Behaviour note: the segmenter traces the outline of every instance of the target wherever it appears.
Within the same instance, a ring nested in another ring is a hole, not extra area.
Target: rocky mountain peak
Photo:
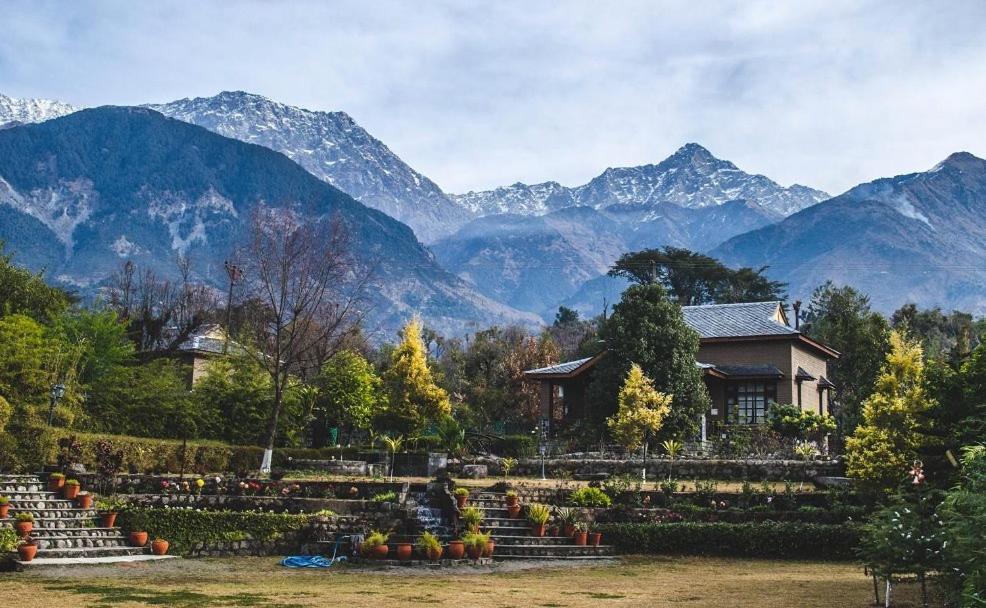
[[[78,108],[60,101],[38,98],[15,98],[0,94],[0,125],[11,122],[24,123],[36,123],[66,115],[75,112]]]

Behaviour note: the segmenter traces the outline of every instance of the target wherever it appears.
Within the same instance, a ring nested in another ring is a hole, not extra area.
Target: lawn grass
[[[872,603],[872,584],[859,567],[851,564],[705,558],[629,558],[615,565],[518,570],[515,565],[497,565],[492,573],[476,568],[452,571],[406,571],[368,572],[346,567],[327,570],[288,570],[271,558],[210,559],[42,570],[0,577],[0,604],[11,606],[87,606],[97,608],[122,608],[134,606],[172,606],[177,608],[259,606],[279,608],[361,606],[453,606],[457,608],[523,606],[563,608],[614,607],[677,607],[744,608],[780,606],[819,607],[864,607]],[[913,587],[898,589],[894,604],[900,608],[918,605]]]

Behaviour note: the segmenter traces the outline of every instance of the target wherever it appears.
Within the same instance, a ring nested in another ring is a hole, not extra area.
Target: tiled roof
[[[225,334],[220,326],[216,325],[206,325],[179,345],[176,350],[187,352],[195,352],[218,355],[223,353],[226,340]],[[230,340],[228,351],[234,353],[238,353],[242,352],[242,347],[234,341]]]
[[[837,387],[833,383],[823,376],[820,376],[818,383],[818,388],[828,388],[833,389]]]
[[[764,302],[729,304],[715,304],[683,307],[684,319],[688,325],[698,332],[701,338],[712,338],[781,335],[797,335],[799,332],[776,320],[779,301]]]
[[[745,378],[783,377],[783,373],[777,366],[770,364],[742,365],[731,365],[717,364],[713,368],[730,377]]]
[[[593,359],[592,357],[561,363],[551,366],[524,371],[524,374],[532,376],[543,375],[569,374]]]

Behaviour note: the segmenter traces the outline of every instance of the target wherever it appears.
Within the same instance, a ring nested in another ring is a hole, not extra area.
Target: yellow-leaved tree
[[[383,425],[388,429],[402,434],[411,435],[421,430],[429,422],[451,414],[451,406],[447,392],[436,385],[428,366],[426,349],[422,337],[422,325],[420,319],[414,317],[406,324],[401,333],[401,341],[392,352],[390,366],[383,376],[383,384],[388,401]]]
[[[886,491],[898,485],[917,456],[924,437],[919,433],[920,415],[935,404],[923,389],[924,365],[921,344],[896,330],[891,332],[889,341],[890,349],[874,387],[874,391],[863,403],[861,423],[846,442],[846,456],[847,474],[856,479],[866,488],[876,491]]]
[[[648,437],[661,429],[664,419],[671,410],[672,396],[656,390],[651,379],[646,376],[639,365],[633,363],[618,394],[618,408],[616,413],[607,420],[607,425],[614,439],[629,450],[635,450],[644,445]]]

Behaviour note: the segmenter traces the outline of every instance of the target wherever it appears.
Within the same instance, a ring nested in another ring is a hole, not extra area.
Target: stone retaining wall
[[[165,507],[187,507],[211,510],[253,511],[260,510],[281,513],[313,513],[324,510],[329,510],[338,515],[384,513],[403,510],[400,504],[393,502],[380,502],[365,500],[328,499],[314,498],[220,495],[166,494],[121,494],[120,496],[129,502],[144,507],[156,508]]]
[[[807,463],[797,460],[746,460],[684,459],[672,461],[666,459],[652,459],[647,462],[648,479],[668,478],[669,472],[676,479],[702,479],[764,481],[809,481],[816,476],[842,476],[844,471],[844,463],[834,460],[820,460]],[[583,460],[549,459],[544,462],[547,478],[590,478],[595,476],[629,474],[639,475],[644,465],[643,460]],[[517,475],[540,476],[542,462],[538,459],[523,459],[518,462],[512,473]]]

